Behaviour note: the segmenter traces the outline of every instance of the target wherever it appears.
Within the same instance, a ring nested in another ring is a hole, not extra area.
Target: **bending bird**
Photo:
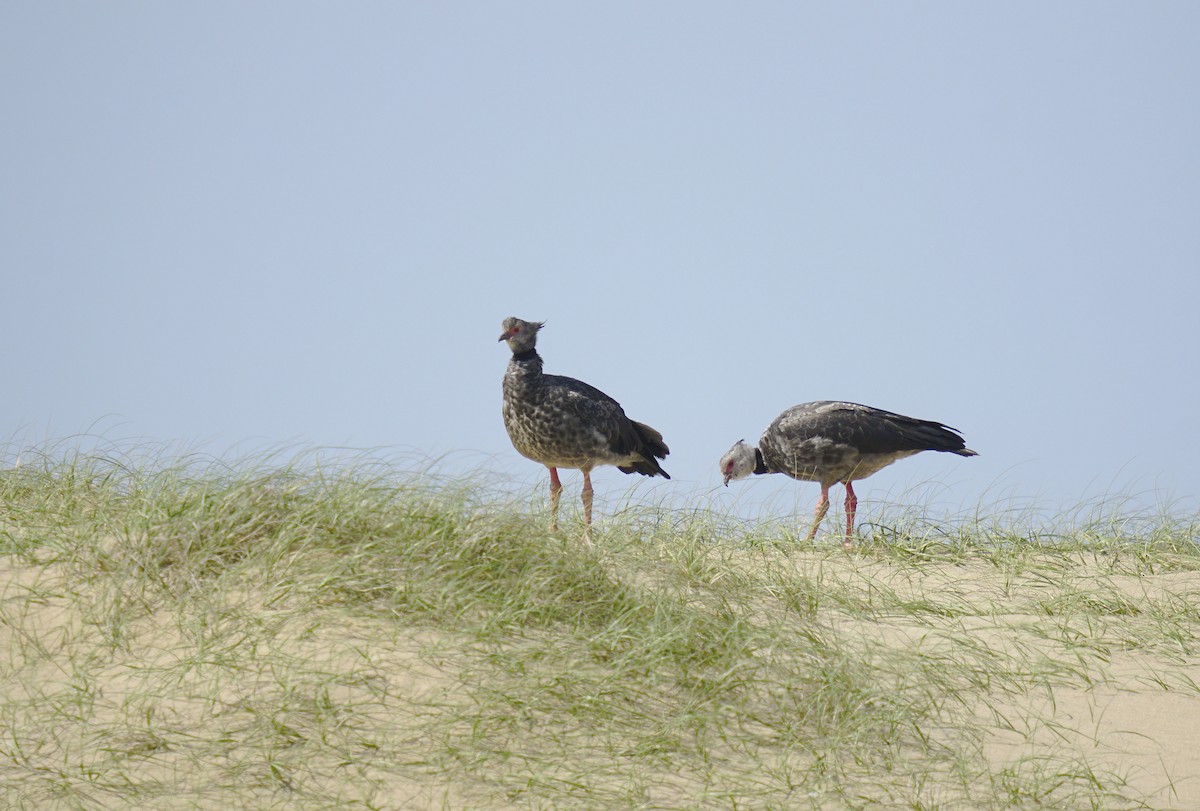
[[[851,483],[868,477],[896,461],[926,450],[954,453],[965,457],[976,456],[956,430],[937,422],[917,419],[856,403],[837,401],[815,401],[794,406],[781,413],[764,431],[757,447],[748,446],[744,440],[737,442],[720,460],[720,469],[725,483],[754,474],[782,473],[794,479],[820,483],[821,491],[807,539],[812,540],[829,508],[829,488],[840,482],[845,486],[846,534],[844,544],[847,549],[852,547],[857,500]]]

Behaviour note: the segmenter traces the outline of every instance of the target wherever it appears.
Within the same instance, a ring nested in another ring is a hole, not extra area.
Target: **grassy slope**
[[[186,470],[78,458],[0,472],[0,804],[7,808],[973,808],[1183,808],[1200,796],[1181,772],[1196,764],[1120,735],[1129,730],[1106,727],[1106,708],[1137,698],[1186,718],[1200,707],[1200,558],[1196,526],[1160,521],[1132,536],[1117,522],[1051,538],[980,528],[955,537],[897,531],[848,555],[836,543],[805,545],[774,528],[748,529],[716,516],[651,510],[604,521],[590,551],[467,482],[424,485],[390,470],[365,467],[335,473],[251,465]]]

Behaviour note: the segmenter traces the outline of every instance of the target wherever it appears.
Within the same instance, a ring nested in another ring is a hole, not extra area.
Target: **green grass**
[[[426,479],[366,460],[325,470],[317,461],[180,462],[69,455],[35,457],[0,474],[0,804],[7,808],[281,808],[846,809],[1171,808],[1190,795],[1171,769],[1153,784],[1098,746],[1102,734],[1070,722],[1058,705],[1118,692],[1200,698],[1200,552],[1197,521],[1102,518],[1050,533],[984,523],[946,527],[928,521],[877,527],[873,539],[847,554],[834,537],[806,544],[778,522],[752,526],[704,510],[630,509],[598,521],[590,550],[570,523],[552,535],[543,514],[497,496],[487,479]]]

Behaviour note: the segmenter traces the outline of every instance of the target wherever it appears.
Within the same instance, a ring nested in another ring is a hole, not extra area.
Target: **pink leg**
[[[557,531],[557,516],[562,486],[555,467],[550,467],[550,490],[551,512],[551,531]]]
[[[846,511],[846,537],[844,543],[845,549],[850,549],[853,545],[852,541],[855,523],[856,511],[858,501],[852,487],[852,482],[848,481],[845,483],[846,491],[845,509]]]
[[[584,545],[590,547],[591,543],[592,510],[593,502],[593,490],[590,478],[590,470],[583,470],[584,482],[582,493],[582,497],[584,508],[584,518],[585,522],[584,533]]]
[[[582,493],[582,497],[584,508],[584,517],[585,525],[590,526],[592,522],[593,490],[590,478],[590,471],[583,470],[584,483]]]
[[[814,517],[814,521],[807,537],[808,540],[813,540],[820,524],[823,520],[829,509],[829,499],[828,497],[829,485],[822,484],[820,497],[815,510]]]

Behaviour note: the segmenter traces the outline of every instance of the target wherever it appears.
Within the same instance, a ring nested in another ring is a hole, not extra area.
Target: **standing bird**
[[[499,341],[506,341],[513,354],[503,380],[503,420],[512,443],[520,454],[547,467],[550,473],[551,529],[556,531],[558,505],[562,487],[557,471],[558,467],[582,470],[584,479],[582,495],[586,540],[589,536],[592,517],[593,492],[590,471],[598,465],[615,465],[623,472],[670,478],[657,461],[670,453],[660,433],[647,425],[629,419],[618,402],[596,388],[573,378],[543,374],[543,359],[536,351],[537,334],[545,322],[531,322],[510,316],[503,321]]]
[[[976,456],[956,430],[936,422],[917,419],[855,403],[835,401],[816,401],[793,406],[782,413],[764,430],[757,449],[740,440],[719,460],[724,483],[753,474],[782,473],[797,480],[821,483],[821,493],[808,539],[812,540],[829,507],[829,488],[839,482],[846,486],[846,530],[845,547],[851,549],[857,501],[852,482],[869,476],[898,460],[926,450],[949,452],[965,457]]]

